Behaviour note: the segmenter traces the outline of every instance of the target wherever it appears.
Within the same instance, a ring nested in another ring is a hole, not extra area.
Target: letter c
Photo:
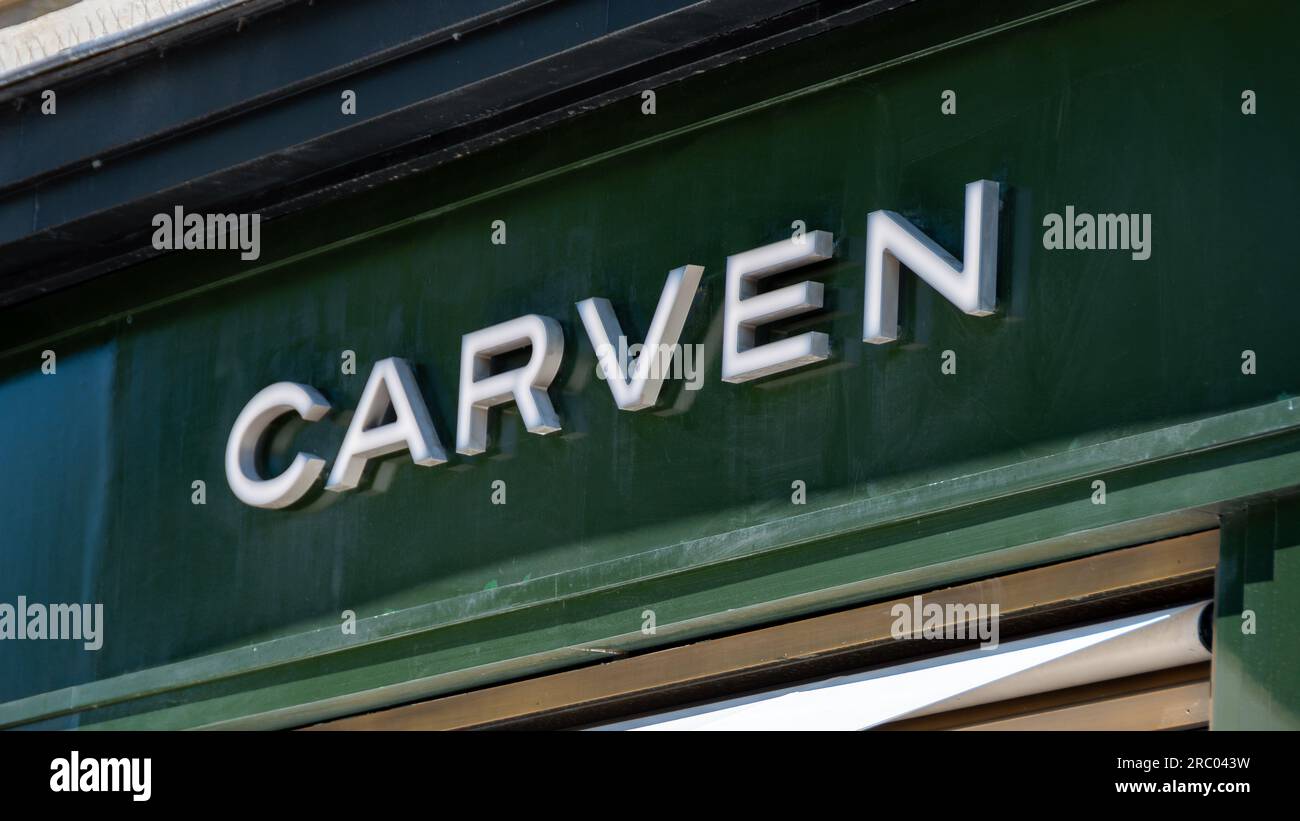
[[[238,499],[252,506],[273,509],[287,507],[302,498],[318,478],[326,464],[324,459],[309,453],[297,453],[290,467],[274,478],[262,478],[258,473],[256,462],[259,446],[266,431],[275,420],[292,410],[306,421],[318,421],[329,411],[330,405],[316,389],[299,383],[279,382],[266,387],[255,395],[241,411],[231,431],[226,450],[225,467],[228,484]]]

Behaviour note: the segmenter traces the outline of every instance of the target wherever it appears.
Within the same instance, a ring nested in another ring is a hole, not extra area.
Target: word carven
[[[881,210],[868,214],[863,341],[880,345],[897,339],[898,281],[900,264],[908,268],[966,314],[987,316],[995,311],[999,197],[997,183],[981,179],[965,186],[963,259],[959,261],[897,213]],[[823,307],[823,283],[808,280],[759,294],[759,280],[833,257],[833,234],[818,230],[727,257],[723,325],[722,381],[741,383],[823,361],[831,355],[827,334],[811,332],[756,345],[757,327]],[[548,435],[562,428],[547,391],[561,364],[565,341],[558,321],[531,313],[462,336],[455,450],[462,455],[482,454],[487,448],[489,410],[513,401],[529,433]],[[338,493],[358,487],[368,460],[405,450],[417,465],[436,466],[449,458],[435,431],[409,363],[388,357],[374,365],[324,488]],[[237,417],[228,439],[225,460],[226,479],[235,495],[249,505],[282,509],[305,497],[325,469],[327,460],[310,453],[297,453],[288,468],[276,476],[260,476],[257,457],[266,433],[279,418],[291,412],[308,421],[320,421],[332,408],[319,391],[309,385],[281,381],[258,391]],[[685,265],[669,273],[640,355],[623,363],[611,341],[624,335],[609,300],[593,297],[577,303],[576,309],[601,363],[617,408],[635,412],[655,406],[665,370],[655,358],[676,344],[703,272],[702,265]],[[531,347],[529,360],[518,368],[492,373],[491,357]]]

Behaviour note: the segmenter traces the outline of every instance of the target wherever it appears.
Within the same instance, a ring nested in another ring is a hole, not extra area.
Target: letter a
[[[325,487],[327,491],[340,492],[358,487],[368,460],[406,449],[416,465],[431,466],[446,463],[447,457],[434,428],[410,366],[400,358],[388,358],[379,361],[374,365]],[[380,424],[391,409],[395,418],[392,422]]]

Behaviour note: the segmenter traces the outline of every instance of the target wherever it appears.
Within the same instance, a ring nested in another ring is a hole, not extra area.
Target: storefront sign
[[[903,264],[961,310],[979,317],[994,312],[998,237],[998,183],[982,180],[966,185],[963,259],[959,261],[896,212],[881,210],[868,214],[863,341],[881,345],[897,339],[898,268]],[[814,231],[727,257],[723,325],[722,381],[740,383],[788,371],[830,358],[829,336],[815,331],[756,345],[756,329],[766,324],[822,308],[823,284],[810,280],[759,293],[761,279],[832,258],[835,238],[827,231]],[[455,451],[464,456],[478,455],[488,448],[488,413],[493,407],[514,402],[528,431],[543,436],[563,429],[547,392],[563,361],[565,342],[560,324],[553,318],[530,313],[462,336]],[[369,460],[407,449],[416,465],[436,466],[449,460],[434,427],[409,363],[396,357],[376,362],[324,487],[340,493],[357,487]],[[291,411],[306,421],[319,421],[332,408],[315,387],[280,381],[255,394],[238,416],[228,439],[225,466],[228,483],[237,497],[251,506],[284,508],[302,499],[326,469],[325,458],[299,452],[286,470],[274,477],[260,476],[256,459],[268,427]],[[640,355],[630,362],[619,361],[613,340],[624,336],[609,300],[591,297],[576,304],[618,408],[635,412],[655,406],[665,373],[660,359],[676,346],[704,267],[687,264],[669,273]],[[497,373],[491,372],[492,357],[530,348],[527,364]]]

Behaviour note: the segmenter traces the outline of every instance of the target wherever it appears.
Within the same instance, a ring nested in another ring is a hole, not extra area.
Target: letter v
[[[623,336],[621,326],[609,301],[603,298],[590,298],[577,303],[577,309],[598,357],[616,404],[620,409],[634,411],[652,407],[656,403],[673,349],[677,343],[702,275],[703,266],[685,265],[669,273],[640,355],[625,367],[612,340]]]
[[[987,316],[995,311],[998,231],[998,183],[981,179],[965,186],[964,258],[961,263],[899,214],[883,210],[871,212],[867,219],[867,252],[864,310],[864,343],[883,344],[897,339],[898,275],[900,261],[965,313],[977,316]]]

